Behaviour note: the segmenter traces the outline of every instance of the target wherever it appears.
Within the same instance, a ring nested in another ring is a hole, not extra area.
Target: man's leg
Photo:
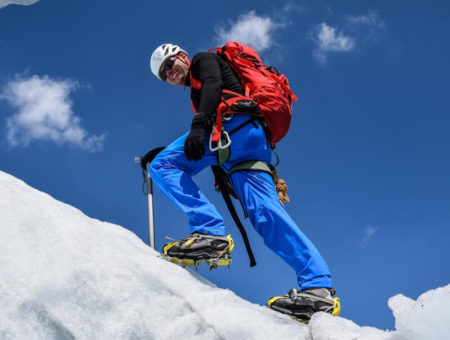
[[[238,196],[246,208],[250,219],[257,232],[262,236],[266,245],[292,267],[296,273],[298,285],[303,289],[318,287],[332,288],[330,273],[326,263],[314,245],[300,230],[279,201],[277,193],[270,174],[258,171],[238,171],[231,174],[232,185]]]
[[[184,144],[187,134],[186,134],[176,140],[159,153],[151,163],[149,167],[149,171],[153,180],[161,192],[184,213],[188,215],[189,221],[190,232],[198,232],[204,234],[225,236],[225,227],[223,219],[215,207],[206,197],[192,180],[192,176],[209,166],[213,165],[217,163],[216,154],[212,152],[205,146],[205,156],[200,160],[195,162],[187,160],[184,154]]]

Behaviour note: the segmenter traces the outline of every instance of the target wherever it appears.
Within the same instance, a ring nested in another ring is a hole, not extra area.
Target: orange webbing
[[[231,91],[224,89],[223,92],[232,94],[236,94],[239,96],[224,100],[222,97],[222,101],[218,106],[216,116],[216,123],[214,131],[213,130],[212,142],[219,142],[222,132],[222,114],[227,113],[229,113],[233,112],[229,110],[230,106],[235,102],[241,100],[252,100],[252,99],[246,96],[240,95],[232,91]]]
[[[190,87],[196,89],[196,90],[200,90],[202,86],[202,83],[194,78],[193,77],[191,71],[190,73]]]

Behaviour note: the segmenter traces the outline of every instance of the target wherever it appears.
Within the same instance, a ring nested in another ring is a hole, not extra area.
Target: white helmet
[[[172,56],[176,55],[180,52],[184,52],[187,56],[187,52],[180,48],[179,46],[171,44],[163,44],[156,48],[152,55],[150,61],[150,67],[153,74],[160,80],[159,72],[162,65],[166,59]]]

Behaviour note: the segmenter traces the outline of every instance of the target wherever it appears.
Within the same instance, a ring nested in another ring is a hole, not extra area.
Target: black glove
[[[155,158],[158,153],[162,151],[165,147],[158,147],[148,152],[147,153],[145,156],[141,157],[140,163],[143,170],[146,170],[147,163],[149,163]]]
[[[193,118],[190,132],[185,141],[184,146],[184,152],[188,160],[193,161],[197,161],[201,159],[205,153],[205,147],[206,121],[202,114],[198,114]]]

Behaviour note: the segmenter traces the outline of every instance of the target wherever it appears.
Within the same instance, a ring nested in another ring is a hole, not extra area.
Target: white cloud
[[[330,26],[325,23],[322,23],[316,28],[311,37],[315,43],[316,47],[314,51],[314,55],[317,61],[321,64],[325,64],[327,60],[327,54],[331,52],[347,52],[353,50],[355,47],[355,40],[351,37],[337,31],[336,28]]]
[[[362,37],[367,41],[371,41],[380,39],[381,34],[385,29],[385,23],[379,16],[377,11],[370,10],[366,15],[352,16],[347,16],[346,20],[350,27],[352,27],[357,31],[358,35]]]
[[[0,0],[0,9],[9,5],[13,4],[22,5],[26,5],[26,6],[34,4],[40,0]]]
[[[349,16],[346,18],[349,23],[354,24],[361,24],[374,27],[380,28],[384,28],[385,24],[380,18],[377,11],[369,11],[367,15],[353,16]]]
[[[0,94],[0,98],[6,101],[15,111],[12,116],[7,119],[6,124],[7,132],[6,136],[8,143],[12,146],[28,146],[32,141],[39,140],[52,141],[59,145],[67,144],[91,151],[97,151],[102,149],[105,135],[91,136],[80,126],[80,119],[72,110],[72,103],[69,97],[70,93],[78,87],[78,82],[70,80],[55,80],[46,76],[40,77],[35,75],[27,79],[18,78],[8,83]]]
[[[290,0],[286,2],[282,8],[282,11],[286,13],[287,14],[297,13],[298,14],[306,12],[308,10],[307,7],[295,1],[291,0]]]
[[[261,52],[269,48],[273,45],[273,39],[272,35],[275,29],[282,25],[275,23],[270,17],[262,16],[258,16],[253,10],[240,16],[235,23],[231,22],[231,26],[228,30],[222,27],[218,27],[216,30],[217,35],[216,40],[220,46],[229,41],[237,41],[250,46],[254,48],[256,51]]]
[[[377,231],[379,227],[367,226],[365,230],[365,234],[363,238],[361,240],[359,244],[360,244],[360,246],[364,247]]]

